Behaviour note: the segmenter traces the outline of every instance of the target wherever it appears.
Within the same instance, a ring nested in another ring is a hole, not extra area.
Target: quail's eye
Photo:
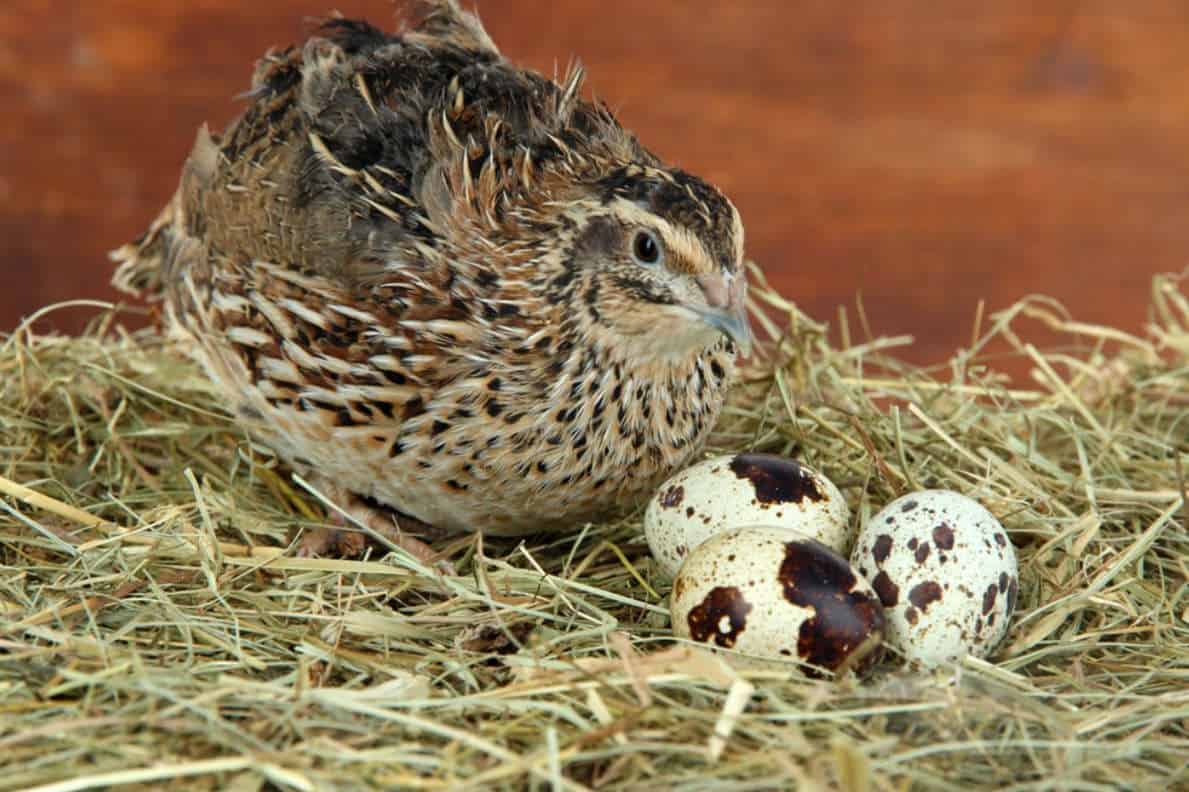
[[[633,240],[633,255],[638,263],[646,265],[654,265],[661,260],[661,251],[660,244],[655,235],[649,231],[638,231]]]

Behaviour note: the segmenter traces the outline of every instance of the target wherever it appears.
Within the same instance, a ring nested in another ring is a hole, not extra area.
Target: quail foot
[[[350,557],[361,555],[368,542],[368,532],[392,546],[399,547],[426,564],[433,564],[443,571],[453,573],[453,567],[423,540],[436,534],[433,528],[405,515],[397,513],[387,507],[370,505],[364,499],[328,480],[316,480],[318,489],[334,503],[337,509],[332,509],[329,517],[331,524],[308,531],[303,535],[297,549],[298,556],[340,555]],[[358,530],[357,526],[362,526],[366,531]]]
[[[118,287],[162,301],[165,321],[200,361],[240,423],[299,470],[313,471],[362,503],[373,503],[442,532],[482,531],[497,535],[567,530],[631,507],[699,452],[719,414],[739,353],[749,347],[741,216],[719,189],[654,157],[602,104],[584,97],[579,67],[558,81],[518,68],[503,58],[476,18],[453,2],[422,2],[405,31],[391,35],[362,22],[333,18],[302,46],[268,54],[257,64],[245,111],[220,135],[200,129],[173,198],[141,239],[116,251]],[[322,535],[304,550],[329,550]]]

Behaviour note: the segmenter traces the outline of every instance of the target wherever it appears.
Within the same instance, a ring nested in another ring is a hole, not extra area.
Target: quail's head
[[[746,354],[750,350],[751,334],[745,307],[746,281],[742,260],[744,231],[738,211],[716,188],[695,177],[680,171],[631,165],[598,182],[594,197],[569,207],[567,214],[574,223],[572,255],[548,287],[556,292],[571,291],[573,308],[644,357],[676,358],[689,356],[720,342],[725,337]]]

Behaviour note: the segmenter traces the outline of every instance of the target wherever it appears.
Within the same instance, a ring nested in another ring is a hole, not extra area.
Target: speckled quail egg
[[[746,453],[715,457],[696,464],[670,478],[658,491],[648,505],[644,518],[645,536],[662,574],[669,578],[674,576],[687,554],[709,537],[726,529],[756,524],[791,529],[822,542],[840,554],[845,554],[849,545],[849,510],[839,489],[822,474],[792,459],[769,454]]]
[[[823,668],[838,673],[851,669],[861,673],[878,659],[885,630],[884,616],[877,596],[870,585],[842,557],[823,544],[781,528],[754,527],[730,530],[714,535],[691,552],[675,577],[669,603],[675,635],[715,647],[730,648],[752,656],[751,663],[768,664],[780,659],[803,663],[802,670],[815,677]]]
[[[921,670],[957,661],[966,653],[984,658],[1005,635],[1018,593],[1018,568],[1015,550],[1003,527],[985,507],[964,495],[948,490],[927,490],[906,495],[890,503],[859,530],[850,563],[872,583],[887,613],[889,644],[900,651],[911,666]]]

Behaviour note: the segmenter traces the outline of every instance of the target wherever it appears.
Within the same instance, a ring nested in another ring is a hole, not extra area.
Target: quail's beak
[[[752,342],[752,335],[745,302],[746,292],[746,277],[741,273],[729,273],[718,272],[697,276],[697,282],[705,297],[707,308],[694,310],[703,321],[719,330],[734,340],[742,355],[750,354]]]

